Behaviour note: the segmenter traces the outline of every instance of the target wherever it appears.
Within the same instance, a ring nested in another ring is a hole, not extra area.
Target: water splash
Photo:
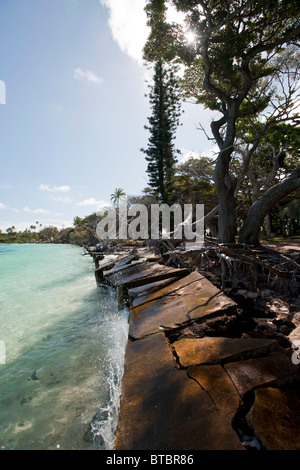
[[[108,359],[106,362],[106,373],[108,390],[106,402],[95,415],[92,420],[85,436],[86,440],[92,441],[93,447],[99,449],[112,450],[114,445],[115,433],[118,423],[119,407],[121,391],[121,384],[124,371],[124,363],[125,353],[128,337],[128,309],[118,311],[117,320],[110,324],[110,333],[114,338],[118,348],[112,348],[107,350]]]
[[[6,364],[0,365],[0,448],[21,450],[50,449],[109,449],[113,447],[115,430],[117,425],[120,394],[128,332],[128,311],[118,312],[115,290],[96,288],[92,258],[82,257],[80,248],[63,245],[59,246],[3,246],[0,253],[0,310],[1,340],[6,344]]]

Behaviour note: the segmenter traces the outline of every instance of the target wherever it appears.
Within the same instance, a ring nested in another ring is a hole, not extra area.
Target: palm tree
[[[81,217],[77,216],[75,217],[74,217],[73,221],[73,225],[76,227],[83,227],[84,225],[83,219]]]
[[[122,200],[125,198],[126,194],[122,188],[116,188],[114,192],[114,193],[111,194],[110,199],[115,207],[116,206],[117,206],[120,200]]]
[[[15,226],[11,226],[13,227],[9,227],[8,229],[6,229],[7,234],[11,234],[16,230]]]

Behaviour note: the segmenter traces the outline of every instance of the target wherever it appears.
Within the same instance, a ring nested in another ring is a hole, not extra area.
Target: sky
[[[142,58],[142,49],[148,34],[143,0],[0,0],[0,229],[4,232],[8,227],[15,226],[17,230],[23,230],[33,225],[69,227],[76,216],[84,217],[108,205],[114,189],[120,187],[129,195],[139,195],[148,183],[145,156],[139,149],[147,146],[149,134],[144,128],[151,113],[148,100],[146,79],[151,78]],[[176,137],[176,147],[181,150],[183,160],[189,155],[209,154],[213,145],[199,129],[199,123],[209,130],[210,114],[199,105],[186,103]]]

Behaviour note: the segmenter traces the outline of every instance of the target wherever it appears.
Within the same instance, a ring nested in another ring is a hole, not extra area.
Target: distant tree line
[[[48,243],[86,245],[94,245],[98,243],[95,233],[96,224],[99,219],[96,214],[92,214],[83,218],[75,217],[73,221],[73,226],[60,229],[54,226],[43,227],[41,224],[31,225],[30,228],[23,231],[17,231],[14,225],[6,230],[6,234],[0,231],[0,243]]]
[[[203,157],[196,158],[190,157],[185,161],[174,165],[170,192],[168,198],[180,204],[204,204],[205,210],[205,215],[211,212],[218,203],[218,198],[213,179],[215,161],[213,158]],[[96,233],[96,225],[101,218],[95,212],[83,218],[76,216],[73,220],[73,226],[60,229],[54,226],[45,227],[37,221],[24,231],[17,231],[15,226],[10,227],[4,232],[0,231],[0,243],[42,243],[73,244],[81,246],[96,246],[99,242]],[[281,200],[280,204],[273,208],[265,222],[262,231],[263,235],[270,238],[275,236],[290,237],[300,235],[300,191],[290,194]],[[161,202],[151,187],[146,187],[140,195],[127,195],[122,188],[116,188],[110,198],[117,211],[118,203],[126,197],[128,206],[135,204],[145,204],[150,215],[151,204],[157,204]],[[252,191],[244,189],[239,196],[237,215],[243,220],[252,204]],[[206,228],[212,236],[217,236],[218,219],[216,215],[207,223]],[[239,171],[239,166],[236,164],[236,175]]]

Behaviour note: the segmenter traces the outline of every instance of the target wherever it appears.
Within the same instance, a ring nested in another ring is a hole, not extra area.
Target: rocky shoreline
[[[143,246],[136,248],[129,247],[121,252],[114,251],[115,259],[107,261],[101,253],[91,252],[95,261],[97,283],[111,285],[117,289],[120,307],[127,305],[129,309],[129,338],[125,356],[125,369],[123,377],[119,419],[115,442],[115,450],[242,450],[247,449],[300,450],[300,402],[299,398],[300,380],[299,361],[292,343],[300,338],[300,310],[297,302],[290,303],[279,298],[268,288],[255,293],[245,289],[231,289],[228,296],[196,269],[176,268],[164,265],[152,249]]]

